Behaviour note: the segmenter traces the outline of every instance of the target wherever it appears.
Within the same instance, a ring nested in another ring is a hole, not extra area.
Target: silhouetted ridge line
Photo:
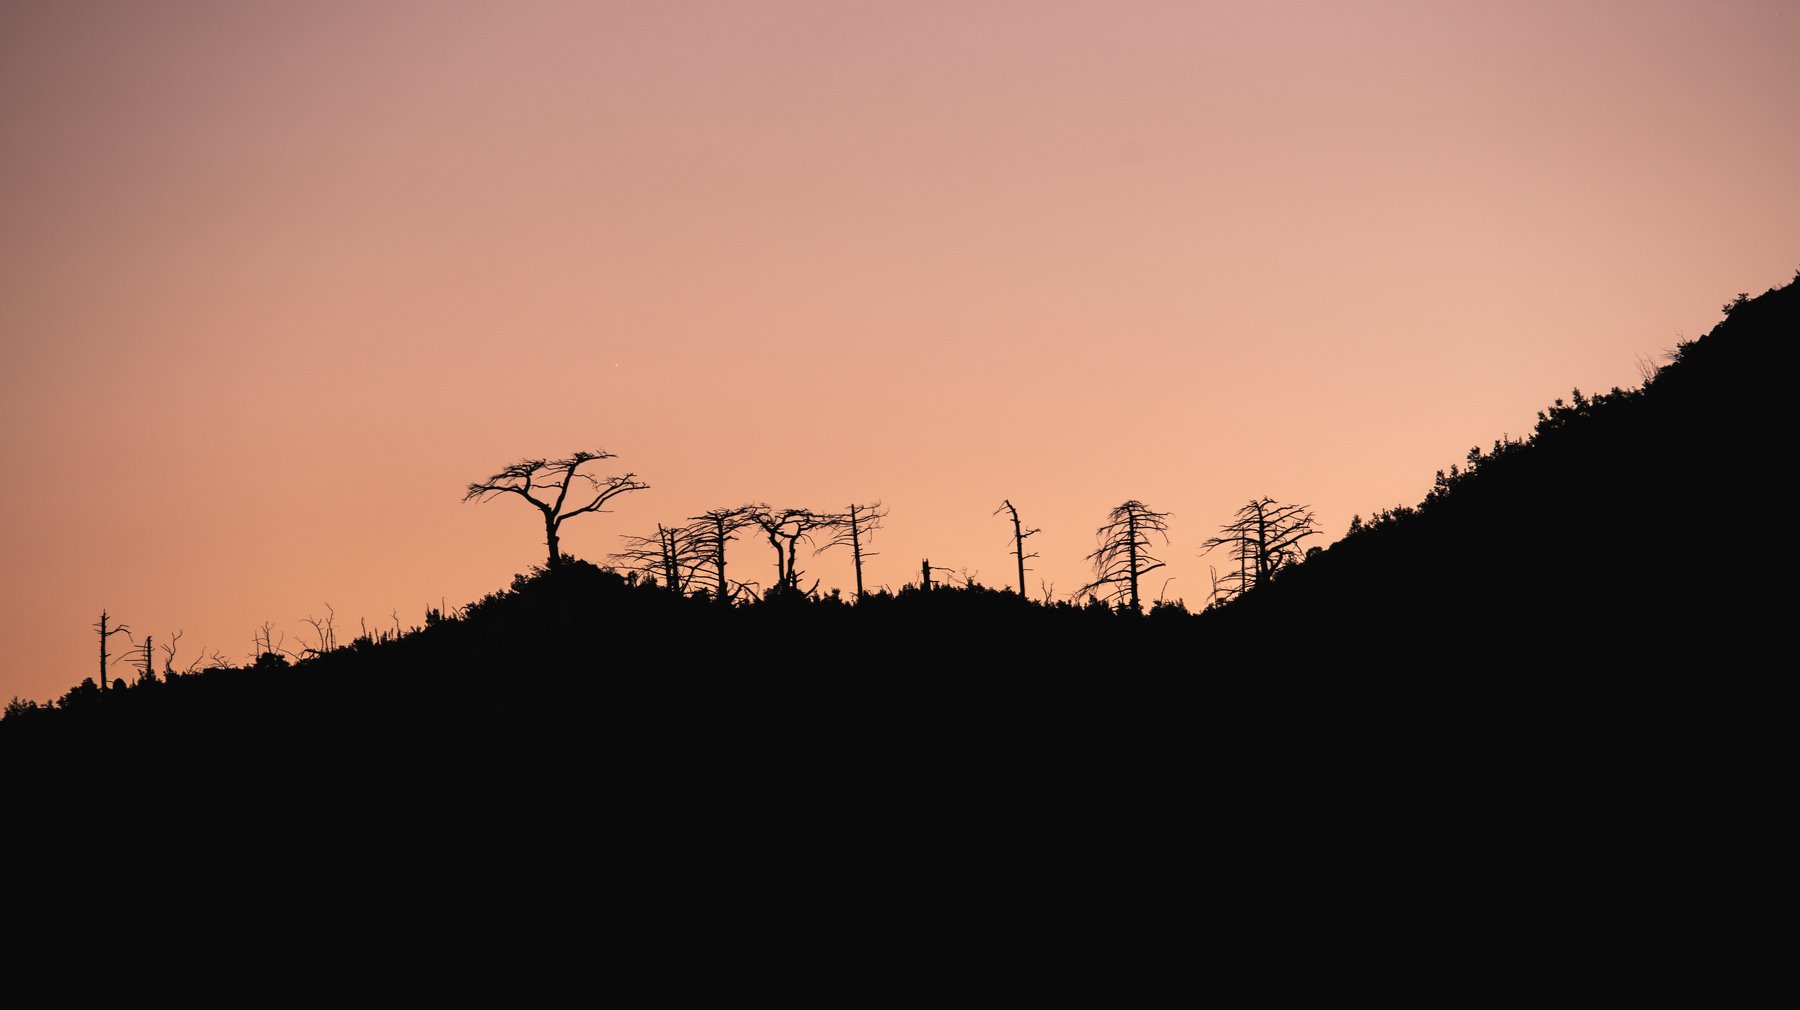
[[[820,935],[918,909],[952,931],[972,895],[993,900],[980,928],[1063,931],[1167,922],[1167,907],[1226,908],[1228,922],[1302,905],[1353,880],[1380,880],[1384,903],[1415,879],[1435,895],[1446,878],[1516,888],[1562,881],[1569,860],[1529,837],[1539,822],[1553,823],[1557,846],[1592,845],[1632,888],[1690,855],[1680,831],[1749,805],[1758,769],[1780,767],[1773,705],[1756,694],[1787,604],[1760,571],[1786,554],[1765,550],[1768,503],[1778,500],[1800,297],[1793,285],[1733,304],[1725,322],[1679,351],[1642,389],[1572,397],[1547,409],[1529,440],[1502,440],[1445,473],[1418,507],[1390,511],[1324,550],[1298,553],[1311,528],[1307,507],[1255,499],[1217,539],[1241,565],[1229,602],[1195,617],[1178,604],[1138,608],[1165,517],[1131,500],[1111,512],[1093,557],[1097,583],[1124,603],[1034,603],[1023,594],[1028,531],[1007,501],[1020,592],[934,582],[847,599],[801,591],[797,546],[813,532],[862,553],[883,512],[857,503],[842,515],[752,505],[707,513],[634,542],[633,572],[614,572],[562,555],[500,591],[406,633],[364,633],[338,649],[320,622],[320,646],[296,664],[262,631],[253,665],[200,670],[72,690],[55,707],[15,706],[0,724],[0,765],[13,773],[0,855],[16,873],[6,914],[65,951],[168,935],[194,949],[240,956],[332,947],[378,958],[405,944],[438,952],[583,910],[638,936],[689,937],[698,921],[767,931],[770,907],[807,909]],[[727,575],[725,544],[757,530],[777,555],[774,585],[759,596]],[[548,545],[564,513],[543,501]],[[630,489],[630,475],[601,482],[597,495]],[[551,468],[559,489],[583,459]],[[508,486],[535,481],[529,459]],[[1147,910],[1115,895],[1155,896]]]
[[[1778,628],[1777,597],[1740,565],[1779,558],[1767,549],[1766,506],[1778,493],[1771,464],[1783,456],[1795,341],[1800,338],[1800,288],[1794,284],[1727,305],[1728,317],[1703,339],[1682,343],[1641,388],[1589,396],[1577,389],[1542,412],[1529,439],[1502,438],[1440,474],[1420,505],[1383,510],[1369,522],[1356,518],[1344,540],[1207,619],[1206,630],[1229,641],[1252,641],[1278,627],[1309,629],[1308,652],[1342,651],[1411,668],[1438,663],[1614,664],[1651,659],[1709,664],[1737,659]]]

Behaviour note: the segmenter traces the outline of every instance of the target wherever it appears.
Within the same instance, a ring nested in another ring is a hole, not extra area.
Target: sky
[[[165,644],[180,630],[176,668],[214,652],[244,662],[265,621],[294,648],[330,607],[341,639],[481,598],[543,560],[538,517],[517,498],[466,505],[463,488],[516,460],[604,448],[651,487],[563,527],[565,550],[598,563],[627,535],[745,501],[827,510],[880,499],[891,511],[867,578],[894,588],[916,579],[921,559],[992,586],[1014,580],[1005,498],[1036,528],[1030,590],[1065,597],[1087,581],[1095,528],[1127,498],[1169,514],[1170,539],[1145,594],[1205,604],[1211,579],[1199,545],[1254,496],[1312,505],[1327,544],[1357,515],[1422,498],[1437,470],[1531,423],[1553,397],[1639,383],[1639,364],[1711,329],[1728,299],[1788,282],[1800,266],[1800,5],[1782,2],[979,3],[0,2],[0,467],[0,698],[52,699],[95,671],[100,610]],[[733,574],[770,581],[767,543],[734,544]],[[851,585],[848,556],[802,559],[810,583]]]

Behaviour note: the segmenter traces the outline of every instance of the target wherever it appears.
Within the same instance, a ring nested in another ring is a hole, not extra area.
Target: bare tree
[[[129,637],[131,633],[128,626],[120,625],[109,628],[108,624],[110,617],[104,609],[98,622],[93,626],[99,635],[99,678],[100,690],[103,695],[107,688],[107,662],[108,658],[107,643],[110,637],[123,633]]]
[[[287,661],[298,659],[303,653],[285,646],[286,632],[281,632],[278,639],[272,622],[264,621],[253,634],[253,642],[254,654],[251,661],[258,665],[273,663],[277,665],[285,665]]]
[[[143,643],[135,644],[135,636],[126,629],[128,638],[134,642],[133,648],[115,657],[137,668],[137,677],[134,684],[153,683],[157,681],[153,663],[154,657],[154,646],[153,635],[147,635]]]
[[[171,637],[170,641],[161,647],[165,657],[164,662],[164,680],[172,680],[176,674],[172,664],[177,652],[179,639],[183,636],[184,630],[178,629]]]
[[[184,630],[177,630],[171,637],[169,642],[160,647],[164,657],[164,679],[173,680],[179,673],[172,665],[177,653],[179,640],[184,634]],[[208,659],[204,655],[191,662],[179,672],[180,675],[191,675]],[[216,665],[220,665],[222,658],[215,652]]]
[[[726,545],[742,531],[757,524],[755,518],[757,506],[745,505],[734,508],[710,510],[699,516],[691,517],[687,532],[694,542],[703,546],[714,569],[711,590],[716,601],[728,606],[744,583],[733,583],[727,579],[726,558]]]
[[[934,580],[932,572],[941,572],[953,575],[954,570],[948,567],[931,565],[928,558],[921,561],[921,574],[920,587],[926,591],[934,591],[940,584]]]
[[[1142,577],[1166,564],[1151,554],[1151,536],[1160,536],[1164,543],[1168,542],[1166,520],[1170,514],[1151,511],[1139,501],[1130,500],[1111,510],[1107,522],[1097,530],[1098,549],[1086,557],[1094,566],[1096,578],[1078,591],[1077,596],[1102,590],[1101,597],[1122,608],[1141,610],[1139,582]]]
[[[581,467],[592,461],[616,458],[616,454],[598,450],[577,452],[569,457],[554,460],[528,459],[515,463],[481,482],[469,484],[463,501],[485,501],[502,494],[516,494],[537,508],[543,515],[549,568],[558,568],[561,557],[559,531],[563,522],[578,515],[603,511],[602,506],[617,495],[647,489],[649,485],[637,480],[635,473],[599,478],[579,471]],[[568,507],[571,490],[579,478],[588,486],[576,496],[582,500],[592,491],[593,497],[578,507]],[[533,493],[544,492],[545,498]]]
[[[321,656],[335,650],[337,646],[334,627],[335,609],[326,601],[327,617],[322,619],[308,616],[302,622],[312,627],[318,640],[317,646],[307,646],[303,637],[301,655]]]
[[[1280,571],[1302,560],[1301,540],[1316,534],[1313,514],[1306,505],[1283,505],[1268,496],[1249,502],[1235,513],[1233,521],[1222,528],[1220,535],[1211,538],[1202,545],[1202,554],[1227,546],[1239,563],[1239,569],[1215,580],[1215,597],[1232,598],[1266,582]]]
[[[1023,549],[1025,540],[1041,531],[1038,527],[1026,530],[1022,527],[1018,511],[1009,500],[1003,500],[1002,506],[996,509],[992,514],[997,515],[1002,511],[1009,512],[1013,530],[1014,553],[1017,561],[1019,592],[1022,598],[1028,598],[1025,577],[1026,570],[1025,561],[1040,556],[1035,552],[1027,555]]]
[[[140,659],[142,666],[139,678],[139,683],[155,683],[157,679],[154,667],[154,650],[153,635],[147,635],[141,653]]]
[[[668,527],[658,524],[655,536],[625,536],[626,549],[611,555],[612,561],[627,569],[659,581],[679,593],[687,593],[702,567],[714,560],[710,545],[692,527]]]
[[[880,501],[868,505],[850,504],[834,537],[815,551],[815,555],[833,547],[848,546],[853,554],[857,601],[864,597],[863,564],[864,558],[877,556],[877,552],[867,551],[867,546],[874,533],[879,530],[888,513]]]
[[[798,591],[801,573],[796,566],[797,545],[802,541],[815,546],[817,534],[838,530],[845,521],[845,517],[827,513],[819,513],[806,509],[789,508],[777,510],[765,505],[756,505],[751,513],[752,521],[763,530],[776,556],[777,576],[776,585]]]

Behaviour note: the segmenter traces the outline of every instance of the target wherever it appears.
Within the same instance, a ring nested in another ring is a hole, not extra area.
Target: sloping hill
[[[1536,431],[1526,442],[1479,448],[1453,472],[1443,473],[1424,503],[1384,513],[1318,556],[1207,618],[1204,629],[1252,657],[1371,661],[1449,673],[1497,663],[1569,670],[1637,662],[1750,663],[1749,652],[1779,637],[1785,628],[1786,498],[1794,348],[1800,337],[1800,283],[1728,306],[1728,317],[1704,338],[1683,345],[1643,388],[1588,397],[1578,391],[1541,414]]]
[[[1169,918],[1203,916],[1220,957],[1280,960],[1279,948],[1245,940],[1308,926],[1346,935],[1366,930],[1370,908],[1441,922],[1443,903],[1537,916],[1534,936],[1562,928],[1537,913],[1579,871],[1583,895],[1621,911],[1643,904],[1642,882],[1692,838],[1668,824],[1672,811],[1721,824],[1776,749],[1735,680],[1783,629],[1781,497],[1785,406],[1800,295],[1794,285],[1741,304],[1640,390],[1580,399],[1548,412],[1530,442],[1481,453],[1418,508],[1386,516],[1226,608],[1117,616],[1100,607],[1039,606],[993,590],[909,591],[863,603],[782,599],[737,609],[681,597],[579,563],[538,576],[398,641],[362,641],[299,665],[216,671],[7,718],[0,727],[9,829],[0,838],[9,922],[62,949],[144,955],[163,937],[193,957],[441,958],[515,939],[680,969],[781,946],[811,965],[928,943],[991,957],[1005,945],[1111,965],[1170,947]],[[1417,959],[1441,940],[1431,928],[1406,940]]]

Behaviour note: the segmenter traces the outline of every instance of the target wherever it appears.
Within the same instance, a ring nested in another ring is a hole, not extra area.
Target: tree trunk
[[[730,601],[729,586],[726,575],[725,540],[725,520],[721,517],[715,519],[716,543],[717,554],[716,558],[718,585],[718,603],[728,606]]]
[[[864,595],[861,552],[857,511],[857,506],[853,504],[850,508],[850,530],[856,586],[856,600],[860,602]]]
[[[677,548],[674,531],[663,527],[659,522],[658,527],[659,550],[661,557],[662,574],[665,583],[670,590],[680,591],[679,578],[679,563],[676,553]]]
[[[1130,606],[1132,610],[1140,610],[1138,575],[1136,513],[1130,511],[1127,515],[1129,594]]]
[[[546,540],[548,552],[548,568],[554,569],[560,565],[560,547],[556,521],[553,516],[546,515]]]
[[[1266,583],[1269,573],[1269,562],[1267,517],[1265,507],[1259,503],[1256,507],[1257,526],[1256,559],[1256,586]]]
[[[1027,597],[1025,574],[1022,526],[1017,510],[1008,500],[1005,505],[1010,511],[1015,534],[1015,553],[1017,561],[1019,592],[1022,598]]]

